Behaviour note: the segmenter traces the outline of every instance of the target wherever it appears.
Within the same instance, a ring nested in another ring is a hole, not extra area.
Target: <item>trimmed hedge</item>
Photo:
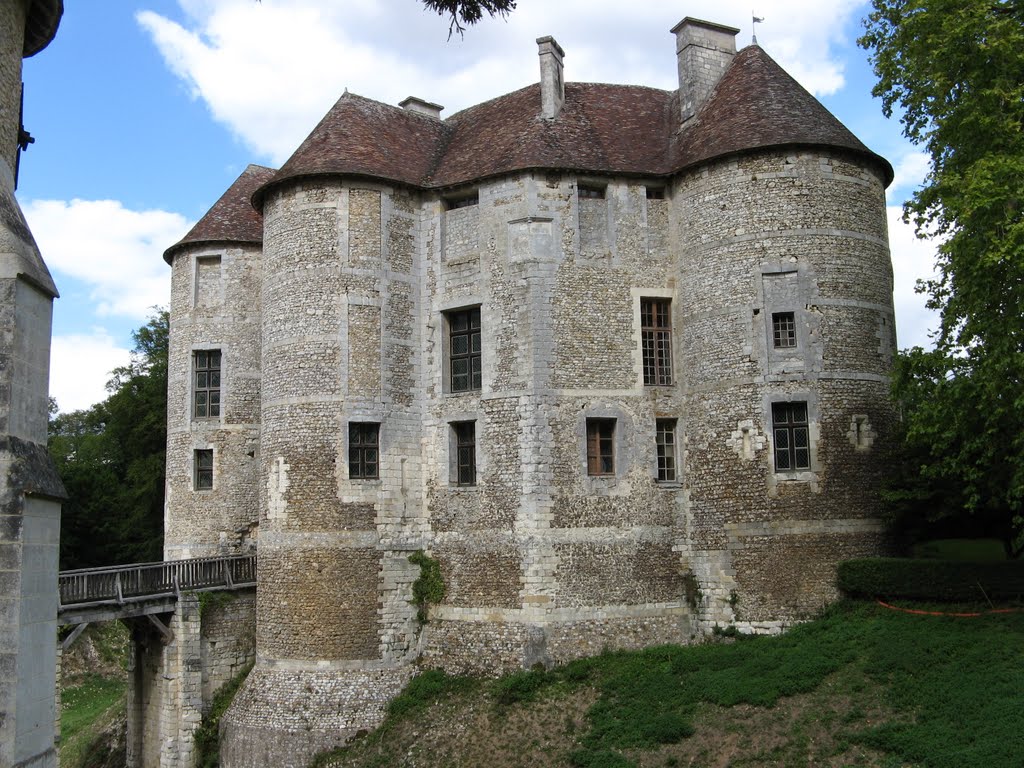
[[[988,599],[1010,600],[1024,597],[1024,561],[980,562],[964,562],[923,559],[874,558],[849,560],[839,563],[837,582],[840,590],[852,597],[874,597],[897,598],[942,602],[973,602]]]

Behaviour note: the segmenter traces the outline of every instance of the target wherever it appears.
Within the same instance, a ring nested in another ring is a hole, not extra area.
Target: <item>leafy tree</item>
[[[167,311],[157,311],[144,326],[133,333],[134,348],[129,365],[115,369],[107,386],[109,398],[89,409],[56,415],[51,405],[49,450],[70,494],[62,512],[61,569],[161,560],[165,463],[167,363],[169,322]]]
[[[927,149],[932,163],[924,184],[905,205],[904,216],[915,223],[919,236],[937,238],[938,277],[919,286],[941,317],[934,351],[913,350],[901,358],[895,379],[895,394],[904,411],[907,453],[917,458],[920,478],[956,493],[945,500],[981,522],[1002,517],[1007,552],[1018,555],[1024,545],[1024,221],[1021,210],[1024,179],[1024,6],[1023,0],[874,0],[860,44],[869,51],[878,82],[874,89],[888,117],[899,109],[905,137]]]

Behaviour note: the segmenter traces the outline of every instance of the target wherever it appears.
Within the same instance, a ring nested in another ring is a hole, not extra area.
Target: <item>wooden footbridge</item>
[[[169,631],[157,616],[171,612],[182,593],[244,589],[256,586],[257,555],[199,558],[63,571],[59,573],[59,598],[58,625],[79,625],[64,640],[65,649],[74,641],[87,624],[102,621],[145,617],[166,637]]]

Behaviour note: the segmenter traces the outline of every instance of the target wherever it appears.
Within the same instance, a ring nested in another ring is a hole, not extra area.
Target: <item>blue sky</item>
[[[739,46],[750,44],[751,8],[749,1],[577,0],[522,0],[506,21],[488,19],[449,40],[447,21],[424,10],[419,0],[122,0],[99,2],[69,1],[56,39],[43,52],[25,62],[25,126],[37,140],[22,157],[18,197],[62,296],[55,304],[51,391],[63,411],[83,408],[103,398],[109,370],[127,361],[131,331],[144,323],[152,306],[168,304],[170,271],[160,256],[200,218],[250,161],[278,168],[345,89],[395,105],[410,94],[445,106],[444,116],[538,80],[536,37],[553,34],[565,51],[566,80],[633,83],[668,89],[678,87],[672,26],[687,15],[740,27]],[[888,194],[899,346],[926,345],[935,320],[912,289],[915,279],[931,274],[934,249],[899,221],[899,208],[927,171],[926,158],[902,138],[897,120],[886,120],[870,93],[874,80],[865,53],[855,45],[868,4],[851,1],[762,0],[756,3],[758,42],[872,149],[889,159],[897,173]]]

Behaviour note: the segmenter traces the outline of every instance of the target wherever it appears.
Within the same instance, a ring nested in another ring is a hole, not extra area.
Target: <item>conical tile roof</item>
[[[250,201],[253,194],[259,187],[272,179],[276,170],[251,163],[211,208],[180,241],[164,251],[164,259],[169,265],[178,250],[188,245],[215,243],[262,243],[263,237],[262,215],[253,207]]]

